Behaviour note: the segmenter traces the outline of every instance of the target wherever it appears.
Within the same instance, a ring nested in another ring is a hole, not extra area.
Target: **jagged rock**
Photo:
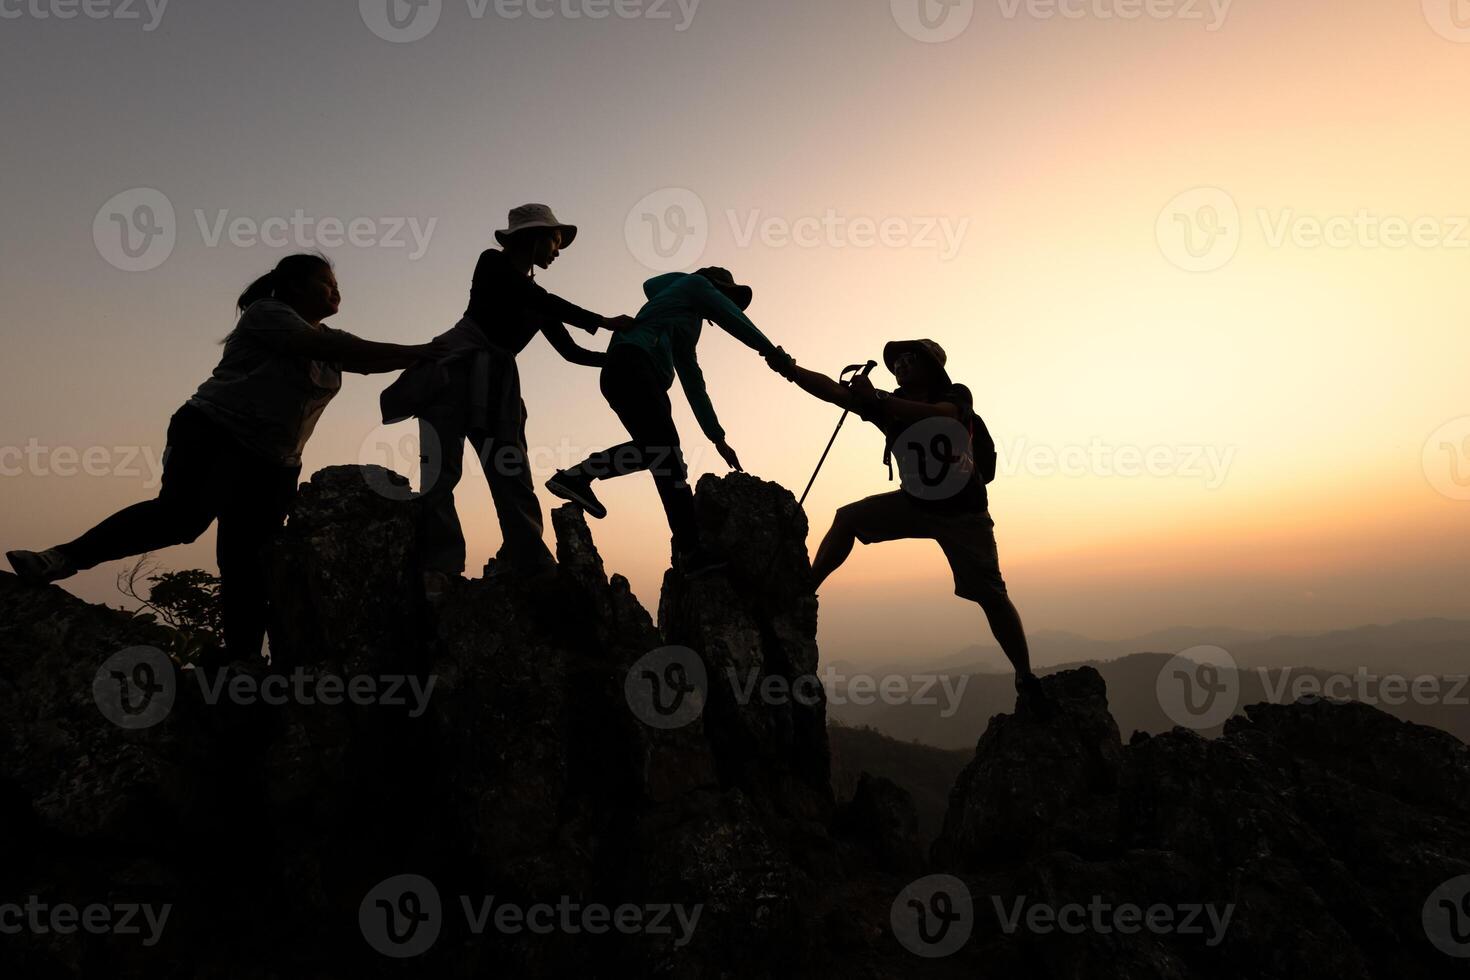
[[[128,730],[106,719],[92,693],[99,666],[121,648],[172,643],[162,627],[0,574],[0,902],[37,893],[56,901],[172,902],[174,913],[156,948],[114,935],[0,936],[0,976],[655,976],[701,978],[843,975],[1076,978],[1439,977],[1454,963],[1427,943],[1418,916],[1433,887],[1470,869],[1470,750],[1453,738],[1357,705],[1254,706],[1214,741],[1180,730],[1121,743],[1099,675],[1085,668],[1044,679],[1059,717],[996,716],[954,789],[943,833],[919,869],[912,806],[900,787],[868,777],[844,807],[833,807],[823,695],[802,680],[817,674],[816,609],[805,552],[806,520],[786,490],[741,474],[700,481],[696,510],[707,541],[731,557],[730,569],[691,581],[667,577],[656,624],[619,576],[608,577],[581,512],[566,506],[552,513],[561,573],[539,585],[508,578],[454,583],[436,608],[422,602],[415,559],[414,506],[400,477],[376,468],[335,467],[313,476],[272,553],[281,623],[272,641],[278,663],[238,665],[220,673],[161,667],[176,689],[171,712],[152,728]],[[1088,903],[1096,895],[1113,902],[1229,903],[1233,917],[1218,947],[1184,935],[1007,932],[993,902]],[[510,933],[469,929],[459,899],[491,895],[501,902],[700,905],[692,936]],[[373,952],[358,925],[359,904],[381,881],[411,873],[435,882],[445,909],[440,939],[417,959],[400,963]],[[895,941],[890,908],[919,871],[960,875],[974,897],[973,935],[952,957],[921,959]],[[282,670],[434,683],[423,709],[376,703],[234,704],[211,684],[258,686]],[[701,711],[681,725],[658,727],[634,709],[638,665],[668,646],[685,646],[710,676]]]
[[[241,972],[334,975],[383,967],[356,928],[357,904],[377,882],[402,873],[422,874],[436,883],[453,913],[460,894],[528,903],[566,896],[581,902],[703,905],[700,928],[686,943],[667,935],[541,937],[474,932],[446,918],[444,937],[418,963],[426,975],[509,970],[530,975],[627,972],[677,976],[774,975],[803,955],[815,869],[833,866],[826,829],[825,732],[820,703],[793,724],[791,706],[754,701],[737,715],[715,711],[669,731],[644,724],[625,699],[625,679],[640,657],[679,641],[712,663],[735,652],[763,678],[771,671],[816,673],[815,604],[802,576],[804,524],[782,543],[784,566],[754,594],[732,573],[700,584],[722,597],[676,640],[662,635],[620,575],[608,578],[581,513],[569,506],[552,513],[561,573],[537,586],[510,577],[455,583],[435,609],[423,601],[415,559],[415,505],[400,477],[378,468],[332,467],[305,484],[271,556],[278,623],[272,634],[272,664],[237,664],[222,672],[170,671],[178,695],[172,713],[153,729],[128,732],[105,720],[91,699],[97,665],[121,648],[147,642],[167,646],[167,630],[75,600],[58,588],[32,589],[0,575],[0,694],[7,710],[0,728],[0,819],[4,819],[2,892],[112,893],[130,881],[167,895],[181,909],[161,946],[110,958],[118,974]],[[423,712],[379,704],[209,704],[208,683],[257,685],[281,673],[433,682]],[[107,939],[26,943],[15,959],[35,973],[86,974],[79,965],[110,953]],[[732,524],[765,522],[770,507],[795,508],[785,491],[760,483],[725,494],[719,482],[704,491]]]
[[[1044,689],[1059,708],[1055,718],[1045,722],[1021,713],[996,716],[979,741],[974,761],[962,772],[951,795],[951,803],[934,856],[937,863],[964,867],[985,863],[1024,861],[1035,852],[1063,849],[1085,854],[1105,851],[1117,844],[1118,790],[1123,749],[1118,729],[1107,708],[1105,683],[1095,669],[1086,667],[1043,678]]]
[[[302,486],[291,511],[288,526],[273,549],[271,591],[274,615],[282,622],[272,635],[273,655],[291,664],[335,663],[351,673],[406,666],[406,657],[422,648],[415,629],[423,623],[412,505],[407,502],[408,480],[381,467],[331,466],[318,472]]]
[[[1055,723],[1042,728],[1015,716],[998,716],[977,745],[976,758],[957,782],[942,836],[932,851],[935,865],[962,869],[976,896],[978,915],[974,954],[1054,977],[1088,977],[1107,962],[1109,976],[1148,978],[1199,977],[1445,977],[1451,961],[1427,941],[1420,912],[1436,886],[1470,870],[1470,818],[1464,804],[1470,749],[1448,734],[1402,722],[1370,706],[1325,702],[1252,706],[1215,741],[1182,729],[1120,745],[1100,676],[1085,668],[1043,678],[1061,713]],[[1004,933],[989,905],[1023,899],[1029,904],[1212,906],[1231,915],[1218,945],[1183,934]]]
[[[917,871],[923,864],[923,852],[919,841],[918,820],[911,794],[890,780],[864,772],[859,777],[853,798],[838,808],[833,825],[834,832],[855,841],[868,852],[874,865],[886,871],[895,872]]]
[[[705,723],[723,780],[748,791],[759,803],[774,802],[790,817],[826,824],[832,812],[830,757],[826,732],[826,695],[817,680],[816,605],[805,548],[806,521],[789,490],[739,472],[720,479],[707,475],[699,482],[695,505],[705,545],[730,559],[728,570],[687,581],[672,571],[666,575],[658,623],[668,643],[688,646],[701,653],[709,681]]]

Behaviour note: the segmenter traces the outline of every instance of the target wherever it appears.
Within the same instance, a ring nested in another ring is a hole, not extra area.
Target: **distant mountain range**
[[[1112,660],[1138,653],[1176,653],[1195,646],[1208,645],[1225,648],[1242,667],[1318,666],[1335,669],[1347,663],[1379,672],[1450,674],[1470,671],[1470,620],[1428,618],[1326,632],[1273,634],[1226,627],[1172,627],[1121,640],[1099,640],[1064,631],[1038,631],[1029,635],[1033,664],[1037,669],[1081,663]],[[964,673],[1009,672],[1011,667],[999,649],[992,645],[973,645],[946,657],[928,658],[921,668],[930,671],[955,671]],[[910,673],[916,668],[913,662],[831,660],[837,669],[870,673]]]
[[[1096,655],[1070,663],[1095,666],[1106,680],[1111,710],[1125,736],[1135,730],[1158,734],[1178,724],[1162,706],[1157,686],[1160,674],[1175,653],[1208,643],[1227,650],[1238,670],[1224,670],[1223,680],[1238,684],[1237,714],[1245,705],[1267,701],[1288,702],[1303,694],[1325,693],[1370,703],[1403,720],[1436,727],[1470,742],[1470,665],[1470,622],[1434,618],[1313,635],[1254,638],[1241,631],[1167,630],[1126,644],[1155,645],[1154,652],[1115,653],[1119,645],[1073,637],[1068,638]],[[1001,670],[988,657],[977,661],[974,651],[966,651],[938,665],[890,664],[858,671],[850,665],[832,665],[846,683],[855,674],[875,678],[904,678],[909,696],[905,698],[858,697],[841,689],[829,690],[829,719],[838,724],[854,727],[867,726],[902,741],[914,741],[944,749],[971,749],[993,715],[1013,710],[1013,679],[1008,666]],[[1039,635],[1037,649],[1061,650],[1056,639],[1067,634]],[[1403,678],[1402,690],[1374,679],[1388,676]],[[1042,674],[1063,666],[1038,657]],[[1217,736],[1221,724],[1202,731]],[[1417,696],[1410,685],[1417,680],[1421,686]]]

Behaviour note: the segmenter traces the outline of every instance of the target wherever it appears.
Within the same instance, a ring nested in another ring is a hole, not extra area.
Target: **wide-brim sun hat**
[[[947,379],[947,356],[943,348],[936,342],[926,339],[893,341],[886,344],[883,353],[884,363],[892,373],[897,356],[906,353],[913,353],[928,360],[936,366],[942,375]]]
[[[543,204],[527,204],[512,209],[508,216],[508,227],[494,233],[497,241],[502,245],[507,245],[511,236],[520,231],[531,229],[559,229],[562,233],[562,248],[568,247],[577,236],[577,226],[563,223],[557,220],[550,207]]]
[[[695,275],[700,275],[709,280],[743,310],[748,309],[753,299],[753,291],[750,287],[736,283],[732,274],[726,269],[719,267],[707,267],[697,271]]]

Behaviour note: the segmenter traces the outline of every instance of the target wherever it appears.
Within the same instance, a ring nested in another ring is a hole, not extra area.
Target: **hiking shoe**
[[[7,552],[7,558],[18,577],[29,584],[46,584],[67,578],[77,573],[76,569],[68,558],[59,549],[53,548],[42,552],[16,551]]]
[[[606,518],[607,510],[592,490],[590,477],[559,471],[544,484],[553,495],[575,504],[591,517],[598,519]]]
[[[714,554],[701,546],[693,550],[679,554],[678,567],[682,574],[688,579],[694,579],[729,566],[729,559]]]
[[[1040,680],[1033,672],[1023,675],[1017,675],[1016,686],[1018,697],[1018,710],[1031,714],[1040,720],[1045,721],[1053,717],[1056,712],[1055,705],[1046,693]]]

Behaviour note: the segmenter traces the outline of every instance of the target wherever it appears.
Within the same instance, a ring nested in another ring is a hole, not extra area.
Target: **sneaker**
[[[693,550],[679,555],[678,568],[687,579],[694,579],[725,568],[729,566],[729,560],[713,553],[702,547],[698,547]]]
[[[59,549],[53,548],[42,552],[18,551],[7,552],[7,557],[17,576],[27,583],[34,584],[45,584],[68,578],[78,572],[71,562]]]
[[[1043,721],[1049,720],[1055,713],[1055,706],[1045,691],[1040,679],[1033,673],[1017,675],[1016,686],[1018,697],[1018,710],[1024,711]]]
[[[601,519],[607,516],[606,507],[598,500],[591,487],[592,480],[586,476],[572,474],[566,471],[559,471],[544,484],[552,494],[579,506],[591,517]]]

